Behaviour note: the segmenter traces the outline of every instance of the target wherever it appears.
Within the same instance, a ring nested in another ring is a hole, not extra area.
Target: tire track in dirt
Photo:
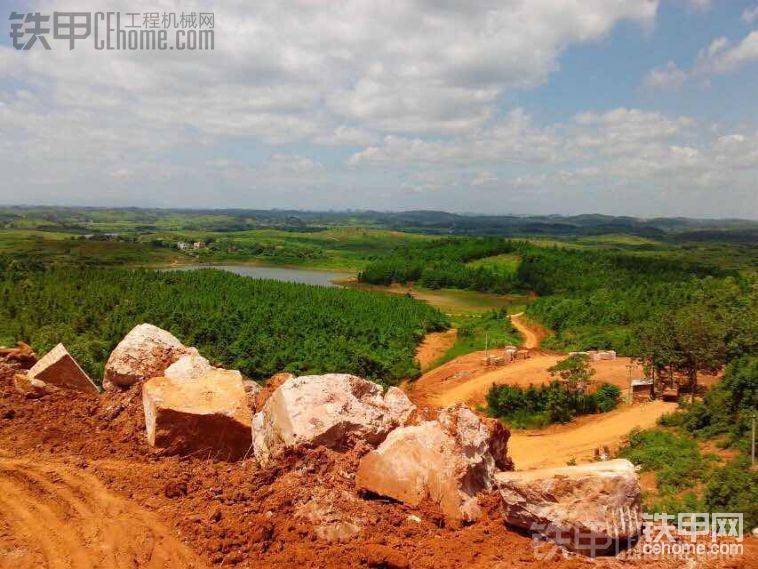
[[[189,548],[177,540],[167,528],[152,514],[111,493],[93,475],[63,464],[33,462],[0,457],[0,568],[44,567],[51,569],[121,568],[132,567],[160,568],[165,567],[198,568],[206,566]]]

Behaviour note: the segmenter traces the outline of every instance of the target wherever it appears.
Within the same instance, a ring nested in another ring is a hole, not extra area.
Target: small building
[[[652,378],[641,378],[631,380],[631,398],[632,402],[642,402],[651,400],[654,397],[653,388],[654,383]]]
[[[193,248],[196,250],[202,249],[206,247],[206,246],[205,242],[199,241],[193,243]]]
[[[185,251],[189,249],[190,248],[190,244],[188,242],[184,242],[180,241],[181,242],[177,242],[177,248],[182,251]]]

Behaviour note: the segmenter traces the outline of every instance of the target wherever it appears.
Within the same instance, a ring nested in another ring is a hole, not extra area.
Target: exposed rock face
[[[377,445],[393,429],[406,423],[415,408],[402,391],[392,387],[383,395],[381,386],[361,378],[346,374],[327,374],[318,376],[305,376],[289,379],[276,389],[253,419],[253,435],[255,456],[263,465],[286,449],[303,445],[324,446],[335,449],[347,448],[355,441],[360,440]]]
[[[519,472],[504,472],[496,475],[496,483],[502,497],[505,520],[508,524],[541,534],[557,541],[566,548],[586,554],[599,554],[613,547],[616,540],[621,541],[635,538],[641,532],[640,485],[632,463],[626,460],[613,460],[584,465]]]
[[[221,459],[233,460],[244,456],[251,446],[251,424],[252,414],[249,408],[241,378],[238,373],[224,370],[212,370],[205,375],[192,380],[174,379],[159,377],[148,380],[143,387],[143,401],[148,442],[153,446],[163,449],[168,453],[184,453],[207,450],[211,455]]]
[[[137,382],[155,377],[162,376],[167,368],[184,355],[198,355],[196,348],[187,348],[176,338],[168,332],[150,324],[140,324],[131,330],[117,346],[111,354],[106,364],[104,382],[123,388],[127,388]]]
[[[265,403],[278,388],[287,381],[296,377],[294,374],[287,372],[280,372],[271,376],[265,383],[263,387],[255,396],[254,405],[254,409],[258,410],[262,409]]]
[[[481,420],[467,407],[457,406],[441,412],[436,420],[393,430],[377,449],[362,458],[355,482],[359,488],[415,506],[426,500],[436,503],[444,515],[450,520],[473,521],[482,514],[476,498],[480,492],[493,489],[496,468],[510,468],[511,464],[506,454],[509,432],[497,421]]]
[[[100,392],[97,387],[68,352],[62,344],[58,344],[32,367],[27,374],[30,380],[37,380],[56,387],[96,394]]]

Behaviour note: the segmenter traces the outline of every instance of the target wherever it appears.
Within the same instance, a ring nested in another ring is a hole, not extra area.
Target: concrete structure
[[[654,383],[652,378],[632,379],[630,388],[631,392],[631,402],[642,402],[651,400],[654,397],[653,388]]]

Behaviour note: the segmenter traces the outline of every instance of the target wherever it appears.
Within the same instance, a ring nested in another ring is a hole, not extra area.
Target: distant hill
[[[554,215],[536,215],[532,216],[460,214],[431,210],[420,210],[396,212],[362,211],[320,211],[233,209],[162,209],[20,206],[0,207],[0,227],[81,233],[122,231],[139,233],[160,230],[182,230],[237,231],[249,229],[272,228],[296,231],[317,231],[336,226],[351,226],[445,235],[540,236],[562,237],[625,234],[648,238],[700,242],[710,241],[749,244],[758,243],[758,221],[736,219],[642,218],[588,214],[568,216]]]

